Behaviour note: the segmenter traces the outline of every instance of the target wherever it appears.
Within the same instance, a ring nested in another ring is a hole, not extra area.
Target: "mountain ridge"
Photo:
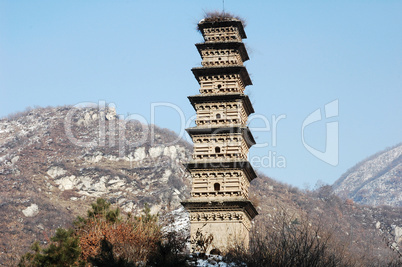
[[[358,163],[342,175],[333,185],[334,192],[344,199],[352,199],[356,202],[362,204],[376,206],[385,205],[402,207],[402,142],[392,147],[387,148],[372,155]]]

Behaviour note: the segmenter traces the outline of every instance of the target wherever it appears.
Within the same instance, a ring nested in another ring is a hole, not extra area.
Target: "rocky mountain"
[[[45,242],[55,228],[69,225],[77,215],[86,213],[91,202],[100,196],[119,205],[125,212],[138,212],[144,207],[144,203],[152,203],[151,209],[153,213],[172,210],[180,206],[180,201],[187,197],[190,180],[182,165],[190,156],[190,145],[178,139],[173,132],[153,126],[143,125],[138,122],[119,120],[114,109],[59,107],[61,108],[42,108],[8,116],[0,121],[0,218],[0,253],[10,252],[14,250],[26,250],[35,238]]]
[[[38,240],[43,244],[47,243],[57,227],[69,227],[77,215],[84,215],[96,198],[103,197],[119,207],[125,212],[138,213],[148,202],[153,213],[168,214],[175,216],[181,229],[188,228],[187,216],[179,203],[188,197],[191,184],[191,179],[182,164],[191,157],[192,147],[171,131],[151,125],[143,125],[138,122],[119,119],[114,109],[106,106],[80,108],[66,107],[34,109],[0,119],[0,264],[16,263],[20,255],[28,250],[34,240]],[[402,208],[394,207],[383,207],[373,208],[359,205],[350,200],[344,201],[334,195],[330,186],[325,186],[313,192],[300,190],[260,174],[251,184],[251,199],[255,204],[260,215],[256,217],[255,224],[273,228],[278,227],[278,219],[286,213],[296,221],[306,218],[314,224],[320,224],[328,228],[350,252],[371,257],[376,261],[390,257],[402,244]]]
[[[361,204],[374,206],[387,205],[398,207],[402,207],[402,143],[375,154],[359,163],[345,173],[334,183],[333,188],[336,194],[345,199],[351,199],[356,202]]]

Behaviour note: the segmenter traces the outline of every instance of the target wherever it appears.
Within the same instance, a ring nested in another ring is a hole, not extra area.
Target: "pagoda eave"
[[[210,21],[206,19],[202,20],[201,20],[198,25],[198,28],[204,37],[203,29],[206,28],[210,28],[215,27],[213,28],[222,27],[231,27],[229,26],[237,27],[239,31],[239,33],[242,39],[246,39],[247,38],[242,22],[239,20],[223,20],[219,21],[213,20]]]
[[[251,146],[256,144],[255,140],[251,132],[248,127],[234,126],[232,127],[197,127],[187,128],[185,129],[190,136],[203,134],[214,135],[224,134],[231,133],[240,133],[242,134],[244,139],[250,149]]]
[[[247,176],[249,181],[251,181],[257,177],[257,176],[252,166],[248,161],[228,160],[213,161],[209,160],[198,160],[194,160],[183,164],[187,170],[202,169],[216,169],[214,170],[221,169],[243,169],[245,172]]]
[[[202,76],[215,75],[236,74],[240,74],[241,79],[244,84],[244,86],[252,85],[252,83],[247,70],[245,66],[241,65],[231,65],[233,66],[212,67],[196,67],[191,69],[195,77],[200,84],[200,77]]]
[[[219,212],[228,211],[244,211],[251,220],[255,217],[258,213],[251,201],[244,199],[237,199],[231,198],[233,199],[210,199],[206,200],[192,199],[180,202],[184,207],[191,212],[206,212],[221,211]]]
[[[255,112],[248,96],[243,94],[226,94],[224,95],[220,94],[216,94],[214,95],[201,95],[187,96],[195,110],[195,104],[200,103],[210,102],[223,101],[231,101],[242,100],[247,116]]]
[[[201,57],[202,55],[202,51],[208,49],[233,49],[233,48],[238,50],[243,62],[249,60],[249,57],[246,49],[244,43],[240,42],[212,42],[210,43],[199,43],[195,44],[200,55]]]

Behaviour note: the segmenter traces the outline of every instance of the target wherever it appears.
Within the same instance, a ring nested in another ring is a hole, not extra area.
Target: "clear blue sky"
[[[246,64],[254,85],[247,89],[257,114],[269,118],[282,115],[287,117],[277,122],[277,146],[272,145],[272,132],[254,132],[258,143],[270,142],[268,147],[252,148],[250,157],[264,157],[267,166],[271,152],[271,166],[275,155],[276,160],[286,159],[286,167],[256,168],[279,181],[302,187],[308,184],[313,187],[318,179],[331,184],[346,170],[369,155],[402,141],[401,108],[402,91],[402,1],[237,1],[225,0],[225,10],[245,18],[247,22],[246,32],[248,37],[245,41],[249,50],[250,60]],[[52,106],[103,101],[115,104],[118,115],[139,114],[150,121],[151,102],[168,102],[180,108],[188,119],[195,113],[185,96],[197,94],[199,87],[190,70],[193,66],[199,66],[201,59],[193,43],[202,42],[202,37],[196,30],[196,24],[203,16],[204,11],[222,10],[222,1],[50,1],[2,1],[0,3],[0,117],[23,110],[28,106]],[[330,165],[312,155],[302,143],[301,132],[302,124],[309,114],[335,100],[339,102],[339,116],[314,123],[305,128],[305,141],[317,150],[325,150],[326,122],[339,122],[339,162],[337,166]],[[155,109],[156,125],[180,132],[180,119],[176,111],[166,106]],[[253,127],[262,126],[262,119],[250,122]]]

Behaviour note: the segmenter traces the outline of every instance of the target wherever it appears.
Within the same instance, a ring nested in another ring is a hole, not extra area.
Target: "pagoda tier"
[[[239,20],[214,21],[201,20],[199,24],[198,23],[198,28],[203,36],[205,42],[223,42],[240,41],[247,38],[242,22]]]
[[[249,189],[250,181],[254,179],[256,175],[253,169],[245,161],[229,162],[223,162],[219,166],[219,170],[217,170],[217,165],[210,162],[190,162],[185,165],[191,174],[193,180],[190,200],[194,202],[214,198],[219,197],[221,201],[232,201],[234,196],[239,201],[248,201]],[[254,215],[250,214],[253,219]],[[194,198],[199,198],[198,200]]]
[[[243,94],[227,94],[225,95],[210,95],[206,96],[202,95],[190,96],[188,97],[190,101],[197,113],[197,117],[195,122],[197,126],[203,126],[217,127],[218,125],[221,127],[237,125],[246,126],[247,120],[249,115],[255,112],[248,97]]]
[[[223,201],[219,199],[215,200],[211,199],[200,201],[196,197],[181,203],[190,214],[190,221],[192,232],[196,229],[196,231],[200,231],[204,234],[211,234],[213,237],[212,246],[213,250],[209,250],[208,252],[225,250],[225,247],[244,244],[248,244],[249,240],[249,232],[252,225],[251,220],[258,214],[253,205],[250,201],[238,200],[234,198],[229,201]],[[196,235],[194,232],[192,236]]]
[[[241,223],[245,226],[248,231],[251,227],[251,221],[258,213],[253,205],[250,201],[245,201],[241,199],[232,198],[229,200],[224,202],[219,198],[214,199],[210,198],[206,201],[200,201],[197,199],[188,200],[182,202],[183,206],[191,213],[190,218],[191,223],[198,222],[202,224],[206,222],[211,221],[215,223],[234,223],[238,224]]]
[[[201,64],[205,67],[213,66],[228,65],[241,65],[249,59],[244,43],[240,42],[233,42],[229,43],[225,42],[219,42],[217,43],[202,43],[196,44],[198,51],[202,57],[203,60]]]
[[[201,67],[193,68],[192,71],[195,77],[201,86],[200,91],[201,94],[216,94],[239,93],[243,93],[247,85],[252,85],[252,83],[246,68],[240,64],[235,66],[206,67]]]
[[[250,147],[255,144],[254,138],[248,128],[229,127],[225,128],[210,128],[208,127],[204,128],[197,127],[186,129],[192,138],[194,144],[193,161],[198,159],[203,160],[207,159],[212,161],[231,160],[247,160],[247,155]]]

